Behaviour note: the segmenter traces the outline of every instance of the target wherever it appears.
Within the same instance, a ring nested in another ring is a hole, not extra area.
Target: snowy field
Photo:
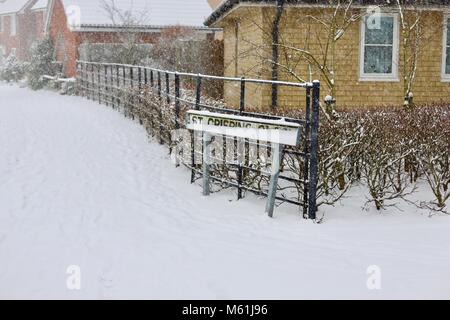
[[[403,213],[393,208],[380,214],[374,211],[363,211],[361,195],[354,193],[336,208],[326,208],[324,224],[318,225],[301,219],[294,206],[287,205],[276,209],[274,220],[264,215],[264,200],[249,196],[243,201],[235,201],[234,193],[218,193],[208,198],[202,197],[200,186],[189,184],[189,172],[182,168],[175,168],[167,155],[167,149],[149,141],[143,128],[113,110],[78,97],[63,97],[51,92],[35,92],[0,83],[0,298],[51,298],[74,299],[144,298],[241,299],[359,298],[363,299],[400,298],[450,298],[450,217],[442,215],[428,216],[428,212],[405,206]],[[66,285],[67,267],[78,265],[81,271],[81,290],[69,290]],[[377,265],[381,273],[381,290],[369,290],[366,284],[368,278],[367,267]]]

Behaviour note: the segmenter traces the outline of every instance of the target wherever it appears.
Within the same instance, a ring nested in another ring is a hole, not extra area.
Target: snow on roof
[[[63,0],[66,11],[69,7],[74,8],[79,8],[80,18],[79,25],[111,25],[113,22],[104,7],[105,1],[110,5],[114,1],[116,7],[122,12],[129,12],[134,16],[141,17],[145,13],[145,21],[139,21],[139,24],[146,25],[171,26],[204,26],[203,22],[212,11],[206,0]]]
[[[7,14],[16,13],[18,12],[25,7],[25,5],[30,1],[28,0],[7,0],[3,1],[0,1],[0,14]]]
[[[232,11],[232,10],[240,5],[247,5],[252,6],[263,5],[265,6],[270,5],[274,6],[277,5],[277,0],[223,0],[220,4],[210,16],[205,20],[205,25],[210,26],[214,24]],[[355,5],[369,6],[367,5],[393,6],[396,6],[397,1],[387,0],[355,0],[351,3]],[[316,5],[323,6],[329,4],[329,0],[284,0],[284,5]],[[421,0],[420,5],[424,7],[431,6],[448,7],[450,4],[450,0]],[[417,0],[406,0],[407,5],[413,3]]]
[[[31,9],[34,10],[44,9],[47,8],[48,4],[48,1],[50,0],[38,0],[34,6],[33,5]]]

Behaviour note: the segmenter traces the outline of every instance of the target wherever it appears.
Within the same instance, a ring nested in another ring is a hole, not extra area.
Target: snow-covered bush
[[[321,167],[331,159],[339,157],[342,167],[350,169],[345,175],[347,181],[360,182],[367,190],[367,204],[373,203],[378,210],[396,204],[400,200],[408,200],[408,196],[416,191],[417,182],[426,181],[436,198],[419,205],[443,211],[450,196],[449,186],[450,182],[450,105],[434,105],[432,106],[419,106],[411,111],[401,108],[385,108],[381,107],[368,110],[351,110],[340,112],[337,121],[328,121],[322,116],[320,139],[320,155]],[[334,154],[340,145],[344,143],[355,143],[353,131],[357,129],[363,133],[355,148],[347,155],[338,152]],[[321,180],[326,178],[327,174],[320,172]],[[348,126],[355,129],[347,130]]]
[[[51,76],[55,76],[55,68],[53,63],[54,59],[54,49],[51,40],[47,38],[35,44],[32,49],[31,60],[27,73],[29,87],[34,90],[41,89],[44,85],[46,83],[41,80],[42,76],[46,75]]]
[[[399,115],[404,113],[399,110],[399,114],[388,112],[375,112],[367,113],[364,119],[364,127],[367,134],[363,141],[364,150],[361,151],[363,161],[362,172],[362,180],[368,191],[367,200],[367,204],[373,203],[378,210],[394,204],[396,200],[406,196],[415,190],[414,184],[408,183],[408,174],[405,168],[406,159],[414,153],[414,146],[411,140],[407,135],[403,133],[408,122],[400,122]]]
[[[8,57],[0,67],[0,79],[10,82],[17,82],[23,78],[25,74],[28,67],[28,63],[19,61],[15,55],[9,55]]]
[[[420,205],[437,210],[450,212],[450,210],[445,210],[447,202],[450,200],[450,108],[442,109],[429,108],[421,112],[415,124],[416,134],[415,162],[436,199]]]

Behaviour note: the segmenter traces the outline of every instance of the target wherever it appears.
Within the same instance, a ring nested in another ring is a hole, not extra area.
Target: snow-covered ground
[[[202,197],[200,186],[189,184],[189,172],[182,168],[175,168],[169,159],[166,148],[150,142],[142,128],[113,110],[78,97],[63,97],[51,92],[37,92],[0,84],[0,298],[55,298],[70,299],[89,298],[198,298],[205,299],[274,298],[450,298],[450,216],[437,215],[432,217],[409,206],[403,213],[394,209],[381,213],[360,210],[362,201],[356,193],[336,208],[327,208],[325,224],[317,225],[300,218],[295,207],[289,205],[278,208],[273,220],[264,215],[264,200],[250,196],[238,203],[232,193],[217,193],[208,198]],[[72,265],[80,266],[81,273],[81,290],[68,290],[66,269]],[[369,290],[366,284],[368,278],[367,267],[377,265],[381,273],[381,290]]]

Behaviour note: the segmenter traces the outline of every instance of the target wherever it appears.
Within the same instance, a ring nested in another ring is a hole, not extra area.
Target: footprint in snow
[[[104,271],[99,277],[99,282],[102,284],[104,288],[109,289],[113,287],[114,285],[113,276],[112,272],[106,271]]]

